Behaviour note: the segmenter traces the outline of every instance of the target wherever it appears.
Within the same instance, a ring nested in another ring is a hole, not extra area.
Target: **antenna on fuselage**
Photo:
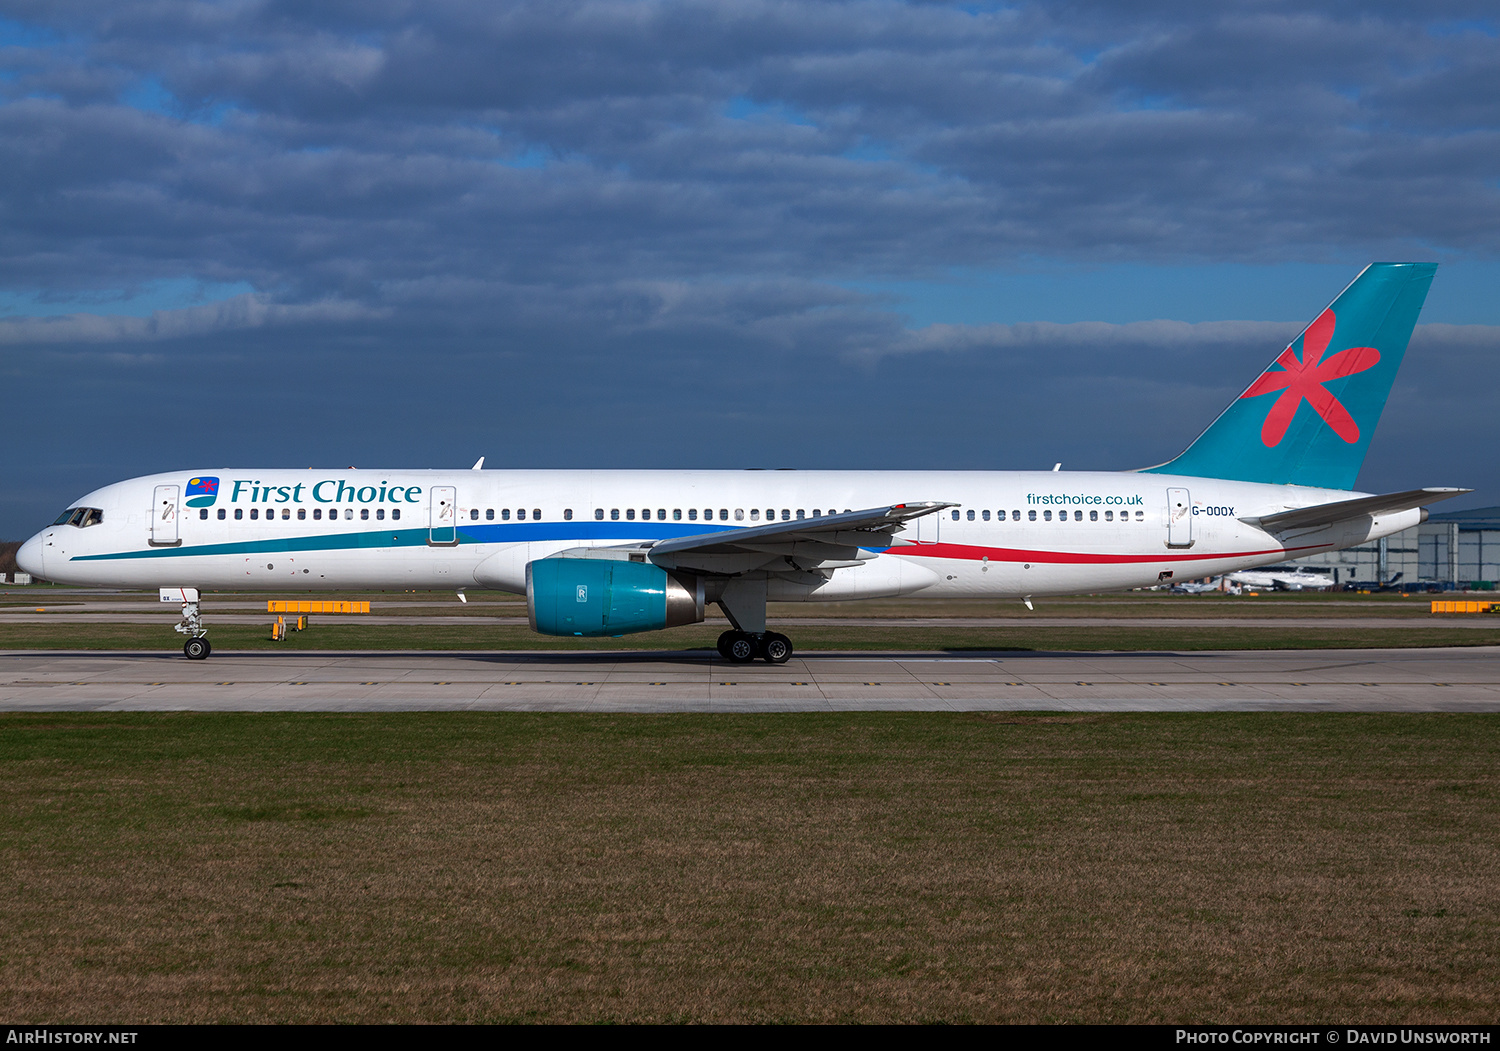
[[[1054,467],[1052,468],[1052,472],[1055,473],[1059,472],[1062,465],[1060,462],[1054,464]]]
[[[484,463],[485,457],[481,456],[476,462],[471,469],[476,471],[481,470]]]

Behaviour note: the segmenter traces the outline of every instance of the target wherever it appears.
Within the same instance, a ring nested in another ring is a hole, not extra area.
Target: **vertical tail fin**
[[[1430,263],[1375,263],[1368,266],[1180,456],[1147,472],[1341,489],[1352,489],[1438,264]]]

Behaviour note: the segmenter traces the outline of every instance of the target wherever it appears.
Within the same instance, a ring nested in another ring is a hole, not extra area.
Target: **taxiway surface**
[[[1015,710],[1126,711],[1326,710],[1347,711],[1500,711],[1500,648],[1110,653],[801,653],[786,665],[731,665],[706,652],[267,652],[215,653],[208,661],[190,662],[176,654],[129,652],[0,652],[0,711],[158,710],[245,711],[379,711],[466,710],[658,712],[743,712],[866,710],[954,711]]]

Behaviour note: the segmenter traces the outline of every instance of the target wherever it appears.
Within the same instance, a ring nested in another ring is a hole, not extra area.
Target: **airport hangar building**
[[[1363,581],[1386,583],[1398,579],[1401,584],[1433,584],[1462,589],[1475,584],[1500,582],[1500,506],[1431,514],[1427,522],[1377,541],[1335,552],[1294,560],[1286,565],[1330,574],[1336,584]]]

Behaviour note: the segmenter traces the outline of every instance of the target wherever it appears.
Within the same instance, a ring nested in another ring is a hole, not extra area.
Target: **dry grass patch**
[[[1210,1021],[1489,1021],[1496,1011],[1499,723],[1492,717],[1384,715],[795,715],[773,716],[427,715],[5,715],[0,726],[9,789],[0,808],[0,871],[8,919],[0,933],[0,1013],[16,1021],[739,1021],[751,1020]]]

